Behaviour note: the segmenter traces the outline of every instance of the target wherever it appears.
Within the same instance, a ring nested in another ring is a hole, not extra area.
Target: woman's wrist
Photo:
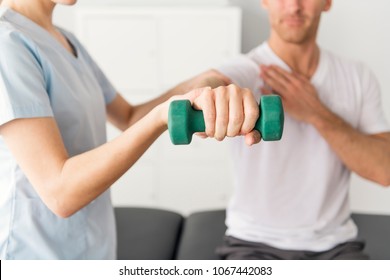
[[[155,123],[157,127],[158,130],[164,131],[167,129],[168,117],[168,107],[169,109],[170,100],[168,100],[158,105],[154,108],[152,110],[150,113],[152,118],[154,119],[153,123]]]

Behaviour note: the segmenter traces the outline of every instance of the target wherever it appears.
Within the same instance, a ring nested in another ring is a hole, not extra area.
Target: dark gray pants
[[[229,236],[225,236],[223,245],[217,248],[216,252],[222,259],[233,260],[328,260],[332,259],[337,260],[365,260],[369,259],[369,256],[363,252],[365,244],[363,240],[356,240],[343,243],[329,250],[321,252],[287,250],[281,250],[262,243],[251,242],[242,240]]]

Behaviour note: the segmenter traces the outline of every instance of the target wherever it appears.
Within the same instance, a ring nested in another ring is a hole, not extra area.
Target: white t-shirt
[[[261,242],[280,249],[320,251],[327,250],[343,242],[356,238],[358,229],[350,218],[349,195],[350,172],[324,139],[312,125],[295,120],[286,113],[283,140],[276,142],[263,142],[248,148],[241,137],[232,140],[232,153],[234,162],[235,190],[227,210],[227,235],[248,241]],[[320,99],[325,105],[355,128],[364,133],[374,134],[390,131],[390,127],[383,114],[379,86],[373,74],[363,65],[344,60],[327,51],[321,50],[319,65],[311,81],[317,90]],[[261,94],[259,88],[264,84],[259,75],[259,65],[277,65],[286,70],[292,71],[272,50],[266,42],[246,55],[240,56],[220,66],[217,70],[229,78],[237,85],[251,89],[258,100]]]

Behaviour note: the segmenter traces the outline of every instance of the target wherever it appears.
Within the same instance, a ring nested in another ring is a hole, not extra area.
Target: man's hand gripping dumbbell
[[[221,87],[214,89],[208,88],[198,89],[182,97],[191,100],[175,100],[171,102],[168,115],[168,127],[172,143],[177,145],[182,144],[189,144],[192,138],[192,134],[198,132],[204,132],[203,135],[215,138],[221,142],[226,136],[231,137],[240,135],[244,135],[246,139],[246,144],[251,145],[260,142],[261,138],[266,141],[273,141],[280,140],[282,135],[283,129],[284,118],[282,105],[280,97],[275,95],[262,96],[259,106],[256,102],[250,90],[246,89],[242,89],[234,85],[230,85],[226,87]]]

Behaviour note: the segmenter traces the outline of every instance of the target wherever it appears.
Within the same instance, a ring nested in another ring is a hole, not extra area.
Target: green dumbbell
[[[205,125],[203,111],[195,110],[192,108],[189,100],[175,100],[170,105],[168,117],[168,128],[171,140],[173,144],[178,145],[188,144],[191,142],[193,133],[198,132],[205,132]],[[264,141],[276,141],[281,139],[283,131],[284,119],[284,113],[280,96],[275,95],[267,95],[261,97],[259,107],[261,115],[257,121],[254,129],[259,131]]]

